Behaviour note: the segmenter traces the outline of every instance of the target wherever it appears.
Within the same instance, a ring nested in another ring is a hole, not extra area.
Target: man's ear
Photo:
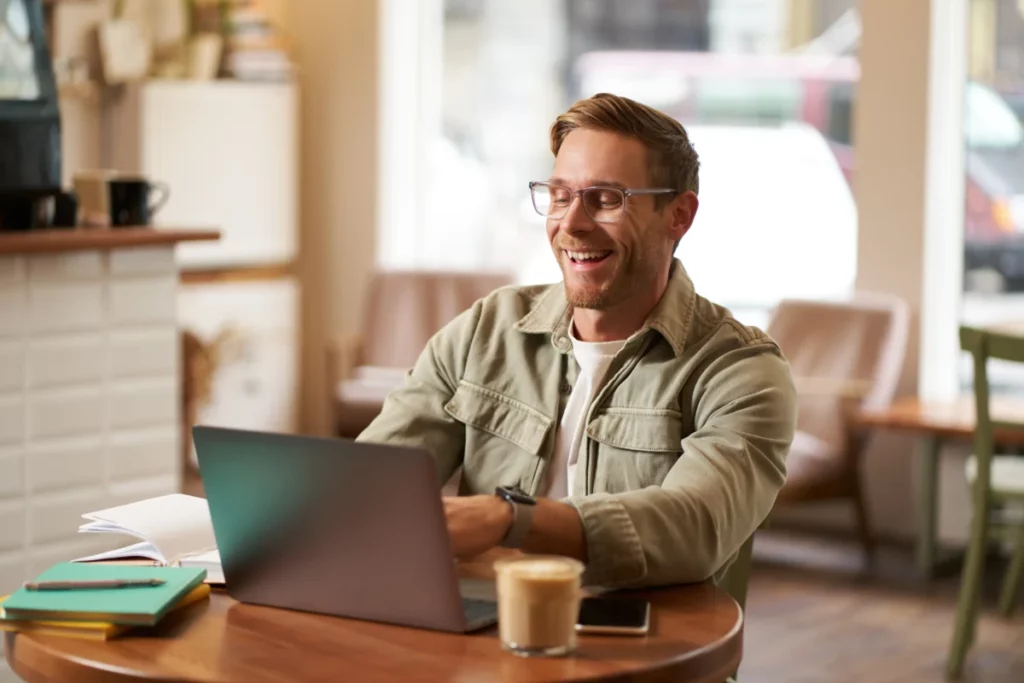
[[[698,209],[699,202],[697,195],[692,191],[687,191],[675,197],[668,207],[671,212],[670,232],[673,240],[679,240],[686,234],[692,225]]]

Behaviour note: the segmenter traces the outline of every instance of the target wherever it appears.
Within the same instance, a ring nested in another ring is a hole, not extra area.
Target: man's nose
[[[560,229],[567,232],[585,232],[593,230],[595,226],[592,219],[586,211],[582,197],[576,195],[571,202],[565,215],[560,219],[559,224]]]

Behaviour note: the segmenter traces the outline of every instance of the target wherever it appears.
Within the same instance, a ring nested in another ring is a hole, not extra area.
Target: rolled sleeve
[[[570,498],[566,501],[576,509],[580,515],[588,548],[588,561],[583,580],[586,585],[608,585],[629,584],[642,580],[647,573],[646,557],[640,537],[623,502],[610,494],[595,494],[590,496]]]

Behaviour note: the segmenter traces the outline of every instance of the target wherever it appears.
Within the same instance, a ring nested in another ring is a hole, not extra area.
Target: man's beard
[[[619,304],[628,299],[645,282],[644,269],[648,260],[641,251],[632,252],[628,261],[620,262],[609,280],[598,286],[587,286],[588,275],[578,273],[572,280],[578,284],[572,284],[569,277],[564,277],[564,285],[567,302],[574,308],[604,310]]]

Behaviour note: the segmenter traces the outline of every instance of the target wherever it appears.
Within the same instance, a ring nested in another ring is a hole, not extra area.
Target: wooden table
[[[912,433],[918,437],[918,469],[919,491],[917,516],[918,534],[915,553],[918,571],[925,577],[938,575],[952,557],[940,552],[937,536],[938,518],[939,459],[944,445],[951,441],[969,442],[974,437],[975,413],[973,396],[963,396],[951,401],[923,401],[913,396],[897,400],[888,409],[876,411],[862,411],[857,416],[857,424],[863,428],[877,428]],[[1024,421],[1024,403],[993,397],[991,407],[993,418]],[[1024,431],[1004,431],[996,431],[996,441],[1007,446],[1024,445]]]
[[[74,681],[81,683],[122,683],[133,681],[303,682],[372,681],[573,681],[599,678],[603,681],[686,681],[690,683],[721,683],[739,668],[742,648],[743,617],[739,606],[725,593],[709,583],[635,592],[652,602],[651,632],[645,637],[580,636],[578,652],[566,658],[523,658],[501,651],[495,628],[467,635],[457,635],[243,604],[218,591],[209,600],[173,614],[151,632],[104,642],[11,633],[4,634],[7,659],[14,672],[31,683]],[[493,554],[461,566],[464,577],[489,578]]]

